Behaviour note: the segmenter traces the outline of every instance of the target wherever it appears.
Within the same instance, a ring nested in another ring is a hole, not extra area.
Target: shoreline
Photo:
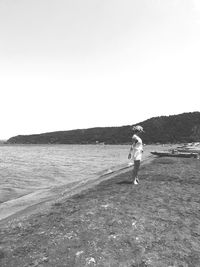
[[[130,162],[126,164],[120,169],[116,169],[117,166],[119,168],[120,165],[110,166],[111,172],[109,172],[109,168],[107,169],[108,173],[105,173],[106,169],[101,171],[99,175],[93,179],[85,179],[78,181],[72,182],[65,185],[50,188],[50,189],[40,189],[36,191],[18,198],[16,198],[0,204],[0,225],[6,220],[10,218],[14,218],[18,216],[16,215],[22,216],[23,212],[28,213],[30,210],[32,214],[35,207],[38,209],[39,205],[45,205],[45,209],[53,203],[58,196],[58,195],[62,195],[67,194],[66,198],[71,196],[77,192],[81,192],[83,187],[90,187],[94,186],[98,183],[100,183],[106,179],[113,178],[111,177],[116,176],[122,172],[131,170],[132,166],[128,166]],[[151,154],[149,149],[141,162],[141,166],[153,160],[156,157]],[[171,148],[176,145],[169,144],[164,146],[164,149],[167,150]],[[163,149],[163,145],[156,145],[156,149]]]
[[[0,207],[0,225],[4,224],[10,220],[16,220],[22,216],[27,216],[30,214],[36,213],[42,210],[42,209],[46,209],[50,208],[52,204],[64,198],[69,198],[75,195],[80,193],[85,190],[93,187],[99,184],[104,181],[108,180],[118,175],[130,172],[133,167],[127,164],[127,166],[112,172],[104,173],[106,174],[101,175],[94,179],[86,179],[78,182],[74,182],[70,183],[63,187],[56,187],[51,189],[43,190],[39,190],[30,194],[24,196],[17,199],[14,199],[1,204]],[[145,165],[150,163],[154,158],[152,155],[142,161],[141,166]],[[39,200],[36,198],[40,196]]]

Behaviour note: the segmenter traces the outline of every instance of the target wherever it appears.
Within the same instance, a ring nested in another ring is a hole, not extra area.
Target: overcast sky
[[[1,101],[0,105],[1,121],[0,139],[6,139],[17,134],[27,134],[101,126],[119,126],[137,123],[155,116],[176,114],[187,112],[200,111],[200,103],[198,94],[200,87],[200,0],[0,0],[0,93]]]

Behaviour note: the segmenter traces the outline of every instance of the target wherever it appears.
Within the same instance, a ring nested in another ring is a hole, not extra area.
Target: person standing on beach
[[[132,144],[128,155],[128,159],[131,159],[131,157],[134,161],[134,166],[132,174],[132,178],[135,185],[139,184],[138,173],[140,166],[140,164],[142,159],[143,149],[143,145],[142,140],[139,136],[140,134],[144,132],[143,129],[143,127],[139,125],[135,126],[133,126],[132,131],[133,129]]]

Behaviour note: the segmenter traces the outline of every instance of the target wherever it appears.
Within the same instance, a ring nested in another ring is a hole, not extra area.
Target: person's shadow
[[[116,183],[120,185],[127,184],[132,184],[133,182],[129,180],[127,180],[118,182]]]

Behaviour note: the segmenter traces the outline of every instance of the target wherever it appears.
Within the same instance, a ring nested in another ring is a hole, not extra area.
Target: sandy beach
[[[58,196],[57,200],[46,202],[31,209],[31,207],[24,211],[1,221],[0,244],[0,263],[1,267],[46,266],[65,266],[69,267],[100,266],[146,267],[144,266],[161,267],[178,266],[196,267],[200,266],[200,204],[199,200],[200,184],[199,180],[200,174],[200,161],[195,159],[167,158],[158,158],[142,166],[140,174],[140,184],[136,186],[132,185],[130,177],[130,170],[124,170],[120,173],[102,178],[102,181],[85,184],[82,189],[78,188],[70,196],[68,192]]]

